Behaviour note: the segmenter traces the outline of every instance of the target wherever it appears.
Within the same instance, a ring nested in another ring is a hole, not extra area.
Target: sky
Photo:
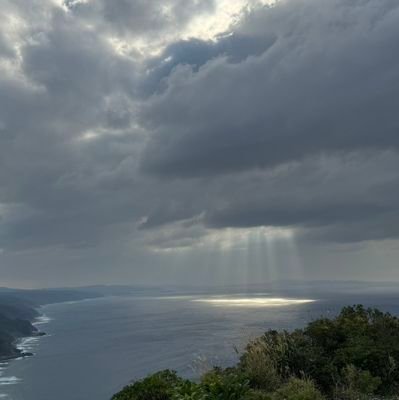
[[[399,282],[399,2],[395,0],[163,0],[2,0],[0,15],[0,286],[29,287],[68,286],[95,284],[244,284],[293,279],[387,280]]]

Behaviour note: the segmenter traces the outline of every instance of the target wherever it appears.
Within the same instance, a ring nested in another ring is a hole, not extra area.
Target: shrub
[[[176,387],[183,385],[185,381],[177,376],[174,371],[164,370],[149,376],[142,380],[138,381],[131,385],[127,386],[120,392],[112,397],[112,400],[171,400]]]
[[[269,331],[256,341],[249,345],[241,358],[241,366],[249,372],[249,376],[254,387],[267,387],[269,381],[273,382],[273,375],[263,374],[262,370],[267,372],[270,364],[281,379],[286,379],[290,376],[295,376],[299,378],[306,376],[313,380],[324,393],[332,395],[337,384],[344,381],[344,368],[348,365],[352,365],[361,371],[369,371],[371,377],[381,378],[376,393],[380,395],[388,395],[397,393],[399,381],[399,371],[397,367],[399,360],[399,319],[389,314],[372,309],[366,309],[362,306],[344,307],[336,318],[332,319],[321,318],[312,322],[305,328],[291,332],[284,332]],[[262,373],[264,378],[262,383]]]
[[[248,392],[250,388],[249,381],[245,375],[235,368],[231,368],[224,370],[217,368],[205,374],[202,378],[201,385],[207,400],[241,400]]]
[[[240,366],[245,375],[247,376],[252,387],[270,392],[273,391],[279,387],[281,383],[281,379],[276,366],[278,356],[276,356],[276,347],[272,344],[265,340],[259,340],[259,339],[250,343],[247,348],[246,352],[241,359]]]
[[[205,400],[206,395],[201,385],[189,381],[185,381],[178,384],[174,387],[173,392],[171,398],[173,400]]]
[[[322,400],[324,399],[322,395],[311,380],[306,379],[294,378],[290,378],[288,382],[275,392],[273,396],[273,400]]]
[[[369,371],[364,371],[357,369],[354,365],[349,365],[344,368],[342,372],[343,380],[342,384],[337,387],[334,397],[338,398],[342,400],[349,400],[366,399],[370,397],[375,394],[377,390],[381,383],[381,378],[377,377],[373,377]]]
[[[272,400],[272,395],[262,390],[251,389],[245,394],[242,400]]]

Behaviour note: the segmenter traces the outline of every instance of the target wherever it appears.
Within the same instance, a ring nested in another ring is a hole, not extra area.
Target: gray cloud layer
[[[161,4],[156,1],[66,1],[62,7],[49,0],[26,3],[25,0],[6,1],[1,11],[0,47],[0,248],[10,251],[61,246],[73,249],[102,245],[118,238],[131,241],[133,251],[144,251],[146,244],[157,247],[188,246],[211,232],[230,227],[244,228],[267,226],[296,228],[305,240],[343,243],[397,238],[399,233],[398,193],[399,171],[398,140],[399,68],[399,5],[396,0],[283,0],[272,7],[254,6],[232,27],[232,31],[211,42],[196,38],[168,43],[160,54],[145,59],[133,50],[123,54],[113,47],[113,39],[155,41],[184,29],[197,14],[206,15],[215,11],[215,2],[170,0]]]
[[[66,0],[65,4],[75,17],[94,24],[100,29],[104,29],[117,36],[127,36],[133,39],[144,37],[158,37],[167,33],[177,31],[183,28],[197,15],[211,13],[214,9],[215,5],[213,0],[165,0],[161,2],[157,0],[104,0],[90,1],[86,2],[73,0]]]
[[[397,132],[399,121],[397,110],[398,99],[399,57],[394,50],[398,35],[398,4],[393,1],[332,1],[324,2],[302,1],[294,2],[286,1],[272,9],[265,9],[247,17],[236,30],[240,38],[246,37],[207,63],[194,73],[190,67],[176,67],[168,78],[168,85],[163,93],[153,97],[145,106],[144,118],[153,134],[143,161],[143,169],[161,175],[178,176],[210,175],[253,168],[266,168],[319,153],[371,149],[396,149],[399,143]],[[245,58],[242,53],[243,42],[273,44]],[[182,42],[182,48],[186,47],[189,57],[191,48]],[[218,45],[210,44],[209,54]],[[171,57],[177,51],[172,48]]]

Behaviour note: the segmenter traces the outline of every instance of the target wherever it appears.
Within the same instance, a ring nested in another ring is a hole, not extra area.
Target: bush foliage
[[[391,314],[357,305],[352,307],[345,307],[338,316],[332,319],[322,318],[309,323],[306,327],[292,332],[271,330],[255,340],[249,343],[239,362],[235,367],[226,369],[216,368],[205,374],[198,383],[183,379],[170,371],[162,371],[126,387],[119,393],[113,396],[112,400],[320,400],[324,399],[345,400],[359,400],[375,398],[396,398],[399,394],[399,319]]]

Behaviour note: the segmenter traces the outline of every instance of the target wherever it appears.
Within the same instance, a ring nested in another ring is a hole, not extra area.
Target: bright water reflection
[[[202,298],[191,300],[195,302],[207,303],[211,305],[217,306],[228,307],[281,307],[286,306],[303,304],[310,303],[314,302],[316,300],[306,299],[278,298],[263,298],[259,297],[239,298],[227,298]]]

